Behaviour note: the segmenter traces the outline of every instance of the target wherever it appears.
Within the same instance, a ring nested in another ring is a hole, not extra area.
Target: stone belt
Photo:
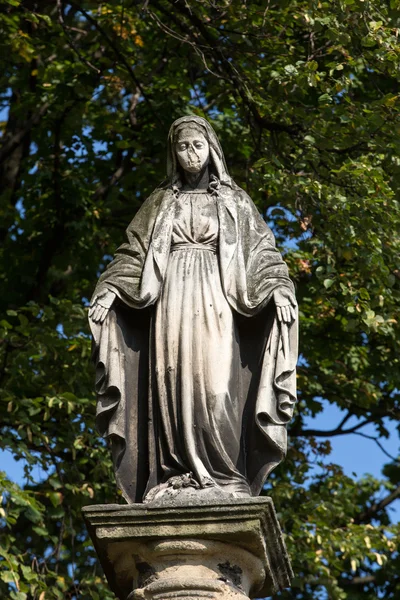
[[[216,254],[217,250],[215,246],[211,245],[202,244],[190,243],[179,243],[171,246],[171,252],[175,252],[176,251],[193,249],[198,250],[202,250],[209,251],[215,254]]]

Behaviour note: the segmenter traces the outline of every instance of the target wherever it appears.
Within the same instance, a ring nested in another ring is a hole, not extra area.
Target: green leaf
[[[8,583],[14,583],[15,581],[15,575],[10,571],[1,571],[0,574],[0,578],[3,582]]]
[[[26,600],[27,598],[27,594],[23,592],[11,591],[10,594],[10,598],[13,600]]]
[[[32,528],[34,532],[38,534],[39,536],[43,536],[44,537],[48,536],[48,532],[45,528],[38,526],[33,526]]]
[[[332,279],[326,278],[323,283],[325,288],[328,289],[334,284],[334,280]]]
[[[318,101],[321,103],[330,103],[332,102],[332,98],[329,94],[325,93],[319,96]]]

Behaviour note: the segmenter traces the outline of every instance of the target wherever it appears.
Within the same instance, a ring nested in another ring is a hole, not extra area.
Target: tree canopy
[[[367,425],[375,427],[378,453],[400,416],[399,322],[400,180],[400,7],[397,0],[226,0],[64,1],[2,0],[0,8],[0,103],[2,116],[0,146],[0,306],[0,446],[25,463],[25,484],[22,488],[0,472],[0,597],[15,600],[112,599],[81,518],[81,507],[90,503],[122,502],[115,489],[109,451],[94,429],[95,405],[87,319],[87,304],[98,276],[124,238],[124,230],[145,198],[165,177],[166,134],[174,118],[192,113],[208,118],[219,134],[232,176],[249,193],[272,228],[296,286],[300,309],[299,404],[290,432],[288,459],[270,477],[265,492],[273,497],[285,535],[295,574],[292,588],[275,596],[288,599],[396,599],[400,593],[400,560],[396,544],[399,526],[390,522],[390,508],[400,493],[399,457],[388,455],[381,478],[348,476],[330,460],[330,436],[353,435],[355,452]],[[343,410],[343,420],[325,432],[311,426],[328,402]]]

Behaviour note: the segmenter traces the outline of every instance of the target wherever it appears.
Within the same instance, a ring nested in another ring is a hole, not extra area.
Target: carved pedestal
[[[219,503],[194,502],[189,505],[175,502],[127,505],[106,505],[88,506],[83,509],[86,523],[111,589],[120,600],[164,600],[168,598],[196,599],[200,598],[223,599],[243,599],[269,596],[281,589],[289,586],[292,574],[290,564],[271,498],[232,499]]]

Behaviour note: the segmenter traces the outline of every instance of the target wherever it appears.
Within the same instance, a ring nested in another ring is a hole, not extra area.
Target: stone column
[[[292,571],[271,497],[234,499],[218,503],[193,502],[184,504],[176,501],[128,505],[97,505],[85,507],[83,511],[85,520],[100,561],[112,590],[120,600],[162,600],[178,598],[194,600],[201,598],[236,600],[269,596],[290,585]]]

